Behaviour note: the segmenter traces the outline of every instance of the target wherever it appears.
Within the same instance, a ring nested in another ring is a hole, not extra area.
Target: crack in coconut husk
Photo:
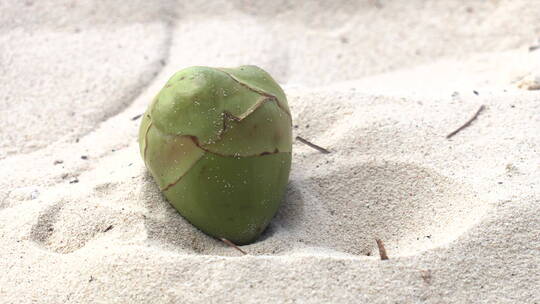
[[[241,122],[252,114],[261,107],[264,103],[274,101],[281,112],[289,113],[280,107],[278,100],[275,96],[269,96],[265,94],[264,95],[254,89],[253,90],[263,96],[257,102],[243,113],[237,116],[227,111],[222,111],[223,121],[223,126],[218,135],[216,142],[221,140],[227,129],[227,118],[228,118],[237,122]],[[200,143],[198,137],[194,135],[180,134],[171,136],[179,137],[187,137],[200,149],[207,153],[223,157],[239,157],[237,154],[223,154],[210,150]],[[197,164],[200,159],[204,156],[202,154],[187,170],[172,183],[169,184],[162,188],[160,187],[162,191],[166,191],[175,185],[189,172],[191,168]],[[277,147],[272,151],[265,151],[251,155],[242,155],[241,157],[250,157],[270,155],[280,153],[292,153],[290,152],[281,152]],[[143,157],[146,164],[146,153],[148,145],[148,141],[147,137],[150,129],[153,125],[151,116],[148,115],[150,122],[144,137],[144,148]],[[158,131],[160,131],[158,127]]]
[[[258,94],[274,100],[279,108],[291,118],[291,115],[290,112],[283,108],[279,101],[277,97],[260,89],[255,88],[241,81],[231,74],[219,68],[217,68],[217,69],[225,74],[238,84],[248,89],[249,90]],[[291,123],[292,123],[292,119],[291,119]]]

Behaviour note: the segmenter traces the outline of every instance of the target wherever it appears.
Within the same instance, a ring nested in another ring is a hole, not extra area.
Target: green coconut
[[[196,66],[184,69],[173,75],[154,99],[143,116],[139,133],[140,152],[148,169],[166,198],[177,211],[192,224],[207,234],[217,238],[223,238],[240,245],[254,242],[265,229],[279,208],[287,185],[291,163],[292,139],[292,121],[285,94],[273,78],[263,70],[255,66],[243,66],[236,68],[216,68]]]

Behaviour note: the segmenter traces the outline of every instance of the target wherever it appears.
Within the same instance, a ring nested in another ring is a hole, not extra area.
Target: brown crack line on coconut
[[[192,164],[182,175],[178,177],[178,179],[164,187],[159,189],[164,192],[168,190],[182,180],[182,179],[203,157],[204,156],[201,156],[194,162]],[[275,151],[270,152],[266,152],[266,151],[255,155],[243,156],[241,157],[249,157],[262,156],[275,154],[282,153],[292,153],[290,152],[279,152],[278,149],[273,150]],[[235,157],[233,156],[225,155],[221,155],[207,150],[205,150],[207,153],[220,156],[227,157]]]
[[[199,162],[202,157],[202,154],[196,161],[192,163],[192,164],[183,174],[178,177],[178,179],[162,188],[160,186],[160,190],[164,192],[168,190],[179,182],[194,166]]]
[[[279,107],[279,102],[274,98],[270,98],[265,96],[261,96],[263,97],[261,98],[243,113],[240,115],[238,117],[226,110],[222,112],[222,115],[225,115],[232,119],[236,121],[241,121],[244,119],[260,107],[266,102],[271,101],[275,101],[277,106]],[[224,122],[225,124],[225,119]]]
[[[265,102],[269,102],[274,101],[280,110],[286,113],[280,106],[279,108],[279,103],[275,97],[273,98],[264,97],[262,98],[240,115],[236,116],[228,111],[224,111],[221,113],[223,117],[223,125],[221,129],[218,134],[217,143],[221,140],[227,129],[227,117],[235,121],[240,122],[242,121],[262,106]],[[222,154],[209,150],[202,145],[199,140],[197,136],[193,135],[185,134],[177,134],[173,136],[183,137],[181,136],[190,137],[194,144],[198,147],[206,152],[225,157],[236,157],[233,153],[233,155]],[[152,119],[150,115],[148,115],[150,122],[145,132],[144,141],[144,145],[143,158],[146,164],[146,153],[148,145],[147,143],[148,141],[147,137],[150,129],[153,125]],[[260,153],[252,155],[245,155],[242,157],[259,156],[263,153],[269,154],[280,153],[275,151],[269,152],[270,151],[265,151]]]
[[[146,155],[148,146],[147,141],[148,143],[147,136],[151,126],[153,125],[150,115],[147,115],[147,116],[150,121],[147,128],[145,132],[144,139],[143,159],[146,165],[147,161],[146,160]]]
[[[217,68],[217,69],[225,74],[240,85],[248,89],[249,90],[258,94],[274,100],[279,108],[291,118],[291,124],[292,122],[292,118],[290,112],[283,108],[281,104],[279,102],[277,97],[271,94],[266,92],[259,89],[254,88],[236,78],[236,77],[225,71],[219,68]]]
[[[279,103],[275,97],[273,98],[263,97],[257,101],[254,105],[249,108],[243,113],[240,115],[236,116],[228,111],[222,111],[223,120],[223,124],[222,128],[219,132],[216,142],[221,141],[227,129],[227,117],[237,122],[241,122],[257,110],[261,108],[261,106],[267,102],[275,102],[278,107],[281,111],[286,112],[281,108],[279,107]],[[204,147],[209,144],[201,144],[197,136],[191,135],[175,135],[178,136],[189,136],[196,146],[205,151],[212,154],[224,157],[238,157],[233,154],[232,155],[226,154],[221,154]],[[279,153],[277,148],[273,151],[264,151],[256,154],[250,155],[244,155],[241,157],[248,157]]]
[[[275,102],[277,107],[283,112],[288,113],[282,109],[279,105],[277,98],[273,98],[265,96],[262,96],[254,105],[249,108],[243,113],[240,115],[236,116],[228,111],[226,110],[221,113],[223,117],[223,124],[222,128],[219,132],[216,142],[218,142],[221,140],[227,129],[227,118],[228,118],[237,122],[240,122],[246,118],[258,109],[267,102]],[[208,151],[203,147],[212,143],[206,144],[200,144],[197,137],[193,135],[197,140],[196,145],[202,149]],[[213,153],[222,156],[227,156],[229,155],[224,155]],[[178,136],[181,134],[175,134]]]
[[[219,133],[218,141],[222,139],[222,137],[226,130],[227,126],[225,117],[228,117],[235,121],[239,122],[243,120],[262,106],[266,102],[274,101],[279,108],[284,112],[287,112],[280,108],[276,98],[269,98],[265,97],[267,98],[262,98],[246,111],[242,115],[236,116],[227,111],[221,112],[224,117],[223,122],[223,126]],[[199,148],[207,153],[223,157],[239,157],[234,155],[222,154],[209,150],[199,143],[197,136],[191,135],[174,135],[180,137],[186,137],[190,138],[195,145]],[[202,157],[202,154],[186,171],[173,182],[160,189],[162,191],[166,191],[178,183],[189,171]],[[143,157],[146,164],[146,153],[148,145],[147,144],[148,141],[147,136],[151,127],[153,126],[151,116],[149,116],[150,122],[148,127],[145,133],[144,140],[144,145],[145,145]],[[265,151],[252,155],[245,155],[241,157],[251,157],[268,155],[280,153],[292,153],[290,152],[281,152],[277,148],[273,151]]]
[[[280,153],[280,152],[277,148],[273,151],[272,152],[266,151],[251,155],[244,155],[240,156],[236,155],[223,154],[213,151],[209,150],[199,143],[198,138],[194,136],[188,135],[181,135],[180,137],[184,136],[185,137],[189,137],[197,147],[206,152],[210,154],[216,155],[222,157],[231,157],[235,158],[242,157],[249,157],[260,156],[264,155]],[[287,153],[289,152],[284,152]]]

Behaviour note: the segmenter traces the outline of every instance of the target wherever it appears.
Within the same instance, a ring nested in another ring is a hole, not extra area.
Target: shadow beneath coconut
[[[173,208],[159,190],[148,172],[141,192],[146,193],[145,206],[147,210],[144,223],[147,231],[148,240],[156,245],[168,248],[169,250],[182,251],[186,253],[198,254],[232,256],[238,256],[240,253],[219,240],[207,235],[192,225]],[[258,255],[276,254],[285,250],[292,245],[284,242],[278,246],[274,245],[272,251],[267,249],[266,242],[281,243],[280,235],[297,226],[303,212],[303,198],[294,181],[290,181],[282,204],[276,215],[257,241],[251,245],[242,246],[249,254]]]
[[[409,163],[382,161],[321,168],[318,174],[306,177],[291,176],[282,205],[267,228],[255,243],[240,247],[251,255],[275,255],[299,252],[306,254],[332,251],[364,256],[377,255],[376,239],[383,239],[390,256],[403,256],[415,254],[450,242],[474,225],[487,211],[488,204],[480,199],[471,187],[441,175],[432,169]],[[237,256],[242,254],[222,242],[206,235],[186,221],[165,199],[152,181],[148,181],[145,190],[153,199],[148,199],[147,207],[148,211],[145,223],[149,240],[153,240],[164,246],[194,254]]]

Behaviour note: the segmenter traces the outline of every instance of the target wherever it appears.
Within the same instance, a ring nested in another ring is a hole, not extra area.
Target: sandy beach
[[[0,1],[0,247],[0,303],[540,303],[540,37],[540,2],[523,0],[455,1],[245,1],[111,1]],[[194,65],[233,67],[245,64],[257,65],[269,72],[285,90],[293,120],[293,133],[331,151],[327,155],[295,140],[290,178],[282,206],[258,242],[241,247],[247,256],[194,228],[165,200],[141,159],[137,138],[141,115],[164,84],[177,70]],[[376,240],[383,241],[389,260],[381,260]],[[470,120],[470,124],[448,136]]]

